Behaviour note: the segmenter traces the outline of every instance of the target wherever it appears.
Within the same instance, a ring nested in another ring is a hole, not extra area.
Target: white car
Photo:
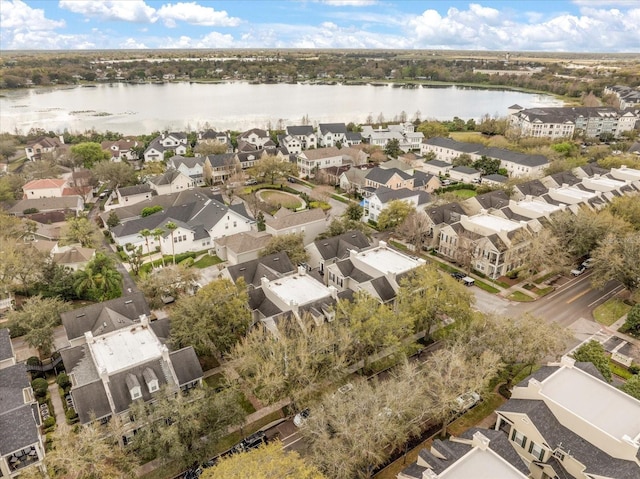
[[[460,412],[466,411],[474,406],[481,400],[480,395],[476,392],[472,391],[461,395],[456,398],[456,403]]]
[[[302,427],[306,421],[309,416],[310,412],[309,408],[306,408],[294,416],[293,422],[296,427]]]

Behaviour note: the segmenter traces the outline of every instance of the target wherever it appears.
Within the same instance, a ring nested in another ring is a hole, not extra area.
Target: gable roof
[[[435,225],[446,224],[452,224],[459,221],[461,216],[466,214],[461,205],[457,203],[448,203],[440,206],[428,208],[425,210],[430,219]]]
[[[177,155],[170,158],[169,162],[173,164],[177,170],[181,164],[184,164],[186,168],[192,169],[198,166],[202,166],[204,162],[204,157],[186,157],[179,155]]]
[[[71,340],[83,336],[85,332],[92,331],[94,335],[101,334],[123,328],[139,320],[141,315],[150,315],[150,310],[142,293],[138,292],[132,294],[104,302],[65,312],[60,315],[68,339]]]
[[[38,414],[29,404],[25,404],[23,389],[30,387],[29,377],[24,363],[19,363],[0,370],[0,432],[0,457],[17,450],[38,442],[39,438],[38,428],[39,424]]]
[[[168,185],[172,184],[177,178],[185,175],[179,171],[174,169],[170,169],[163,174],[159,175],[149,178],[149,182],[157,186]]]
[[[315,161],[320,160],[325,158],[343,156],[342,150],[335,147],[326,147],[324,148],[320,148],[308,150],[303,151],[300,155],[307,159],[311,161]]]
[[[236,253],[241,253],[263,249],[268,244],[272,237],[271,233],[250,231],[248,232],[242,232],[216,239],[215,243],[226,247],[230,250]]]
[[[412,176],[404,171],[397,168],[386,168],[376,167],[370,170],[369,170],[365,178],[368,180],[381,184],[386,184],[394,175],[398,175],[403,180],[409,180],[413,178]]]
[[[253,260],[233,265],[227,267],[227,271],[235,283],[241,277],[245,280],[246,284],[258,287],[261,285],[261,279],[263,276],[270,280],[276,279],[286,274],[296,271],[296,267],[291,262],[286,252],[282,251]]]
[[[269,137],[269,133],[265,130],[257,128],[253,128],[251,129],[246,131],[242,133],[238,136],[239,139],[243,139],[247,138],[252,134],[254,134],[261,138],[267,138]]]
[[[286,211],[291,214],[282,214],[282,208],[273,218],[269,218],[265,220],[266,225],[275,230],[281,230],[303,225],[313,222],[324,221],[326,220],[326,216],[323,210],[319,208],[314,208],[297,212],[291,212],[287,210]]]
[[[286,126],[286,130],[287,134],[294,136],[306,136],[313,135],[314,131],[313,126],[309,125],[304,125],[300,126]]]
[[[145,184],[136,185],[125,187],[121,187],[117,188],[118,194],[122,197],[148,193],[153,192],[149,184],[145,183]]]
[[[182,386],[197,380],[203,376],[203,371],[193,348],[189,346],[170,353],[170,359],[178,381],[178,386]]]
[[[317,126],[322,136],[328,133],[341,134],[345,134],[346,136],[347,131],[345,123],[322,123]]]
[[[347,257],[350,249],[360,250],[370,246],[369,242],[365,235],[360,230],[351,230],[340,235],[320,240],[316,240],[313,244],[318,251],[321,257],[325,260],[337,258],[342,258]]]
[[[61,188],[66,184],[66,180],[60,179],[47,178],[45,179],[38,179],[32,180],[25,184],[22,188],[24,190],[38,189],[42,189]]]
[[[395,190],[382,186],[373,191],[373,195],[377,197],[382,204],[385,204],[395,200],[401,200],[413,197],[417,197],[417,204],[420,205],[428,203],[431,201],[431,196],[427,193],[423,191],[418,191],[410,190],[407,188],[401,188]]]

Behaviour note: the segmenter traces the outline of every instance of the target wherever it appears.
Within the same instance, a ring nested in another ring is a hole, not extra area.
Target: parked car
[[[460,281],[466,276],[464,273],[458,272],[455,272],[451,273],[451,276],[458,281]]]
[[[310,414],[310,412],[309,408],[304,409],[294,416],[293,422],[296,427],[300,427],[303,426]]]
[[[297,179],[295,177],[289,176],[287,179],[288,182],[295,183],[297,182]]]
[[[244,185],[248,186],[251,185],[257,185],[258,183],[259,182],[255,179],[249,179],[244,182]]]
[[[266,434],[264,431],[259,431],[249,436],[248,436],[231,448],[229,452],[231,454],[245,452],[258,447],[267,441]]]
[[[456,403],[460,412],[464,412],[473,407],[481,400],[480,395],[476,392],[472,391],[461,395],[456,398]]]
[[[581,263],[581,266],[585,268],[585,269],[591,267],[593,262],[593,258],[589,258],[587,259]]]
[[[571,274],[576,277],[582,274],[586,270],[586,266],[583,265],[585,264],[581,264],[575,269],[571,270]]]

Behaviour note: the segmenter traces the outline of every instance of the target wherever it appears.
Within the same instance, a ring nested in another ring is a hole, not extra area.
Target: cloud
[[[376,0],[320,0],[320,2],[330,6],[351,6],[355,7],[370,6],[379,2]]]
[[[114,0],[105,0],[101,1],[89,0],[59,0],[59,7],[87,17],[98,18],[101,20],[121,21],[139,23],[152,23],[156,21],[157,17],[155,8],[148,6],[144,0],[130,0],[126,1]]]
[[[181,1],[180,3],[163,5],[157,12],[158,15],[168,27],[176,27],[176,21],[180,21],[195,25],[225,27],[234,27],[240,24],[240,18],[229,17],[226,11],[217,11],[213,8],[200,5],[195,2],[186,3]]]
[[[196,49],[209,48],[231,48],[237,46],[232,35],[215,32],[212,32],[199,38],[192,38],[188,36],[181,36],[177,38],[172,37],[163,39],[155,48],[185,49],[196,48]]]
[[[640,16],[640,9],[630,9],[623,12],[615,8],[607,9],[581,8],[580,15],[562,14],[543,20],[542,16],[526,14],[526,22],[520,20],[507,10],[503,12],[471,3],[468,10],[449,9],[445,16],[430,8],[408,22],[407,35],[415,37],[415,48],[483,49],[490,50],[574,51],[612,51],[631,52],[640,50],[640,31],[637,27],[637,20]]]
[[[595,7],[598,6],[623,6],[632,7],[638,5],[638,0],[573,0],[572,3],[579,6]]]
[[[23,31],[32,30],[37,30],[46,31],[64,27],[65,23],[63,20],[57,21],[45,18],[44,10],[33,8],[28,5],[21,0],[0,0],[0,22],[2,26],[2,31],[11,30],[19,30]]]
[[[120,43],[119,48],[126,49],[148,49],[148,47],[143,43],[133,38],[127,38],[126,40]]]

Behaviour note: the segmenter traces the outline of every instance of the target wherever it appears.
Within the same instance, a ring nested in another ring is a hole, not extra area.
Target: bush
[[[49,416],[48,418],[43,421],[43,427],[46,429],[52,428],[56,424],[55,417],[53,416]]]
[[[185,259],[179,263],[180,265],[189,268],[187,267],[192,267],[194,263],[194,258],[192,257],[190,257]]]
[[[39,366],[42,364],[39,358],[35,356],[31,356],[33,357],[28,358],[26,362],[27,365],[32,366]]]
[[[40,211],[36,208],[28,208],[24,210],[23,209],[23,214],[25,214],[25,215],[38,213]]]
[[[7,325],[10,333],[10,337],[13,338],[19,337],[24,335],[28,332],[26,328],[22,325],[16,322],[12,322]]]
[[[59,387],[65,390],[72,385],[69,377],[66,373],[60,373],[57,377],[56,381]]]
[[[65,414],[67,420],[70,422],[74,421],[78,416],[74,408],[68,408]]]
[[[157,212],[163,211],[163,207],[159,205],[157,205],[150,207],[146,207],[141,210],[141,217],[144,217],[149,216]]]
[[[631,374],[636,375],[640,374],[640,365],[636,364],[631,364],[633,365],[629,366],[628,370]]]
[[[48,384],[46,380],[42,378],[37,378],[31,382],[32,389],[34,390],[34,394],[39,398],[43,398],[46,397],[48,390]]]

